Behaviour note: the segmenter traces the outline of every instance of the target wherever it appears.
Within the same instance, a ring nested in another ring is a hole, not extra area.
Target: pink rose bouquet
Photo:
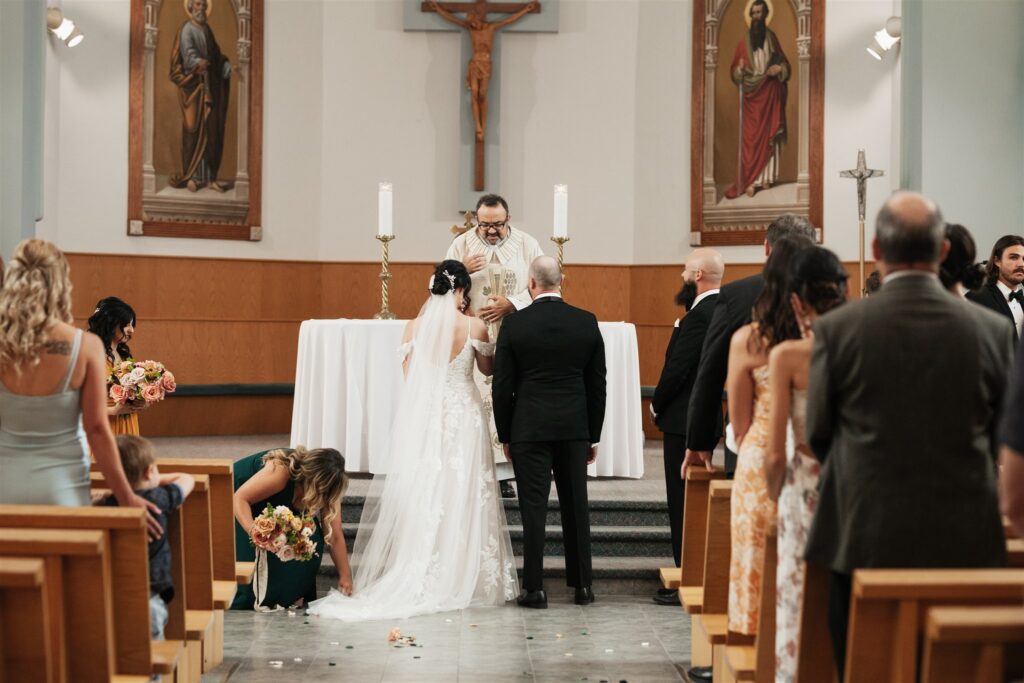
[[[255,520],[250,532],[250,539],[253,545],[275,555],[283,562],[294,561],[308,561],[316,555],[316,543],[311,539],[315,531],[315,523],[312,517],[295,515],[286,505],[274,507],[268,503],[263,511]]]
[[[163,400],[168,393],[173,393],[176,389],[176,382],[173,374],[160,363],[152,360],[138,361],[128,359],[112,366],[107,377],[108,396],[116,405],[131,404],[152,404]]]

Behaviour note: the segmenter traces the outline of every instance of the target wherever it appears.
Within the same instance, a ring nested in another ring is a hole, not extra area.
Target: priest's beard
[[[766,36],[766,23],[762,20],[753,20],[750,29],[750,40],[752,48],[755,51],[761,49],[764,44]]]
[[[684,282],[682,287],[675,297],[675,304],[685,307],[686,312],[690,310],[697,296],[697,286],[695,281]]]

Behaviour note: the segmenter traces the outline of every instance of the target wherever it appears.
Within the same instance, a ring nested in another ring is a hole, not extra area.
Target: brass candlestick
[[[391,278],[391,274],[389,270],[389,242],[396,238],[394,235],[377,235],[376,239],[380,240],[382,244],[382,269],[379,275],[381,282],[381,290],[382,306],[380,311],[374,315],[374,319],[389,320],[395,319],[396,315],[389,310],[389,281]]]
[[[561,271],[563,267],[563,254],[564,244],[568,242],[570,238],[566,237],[556,237],[554,236],[550,238],[557,246],[557,262]],[[563,278],[561,288],[563,291],[565,287],[564,276],[564,270],[562,274]]]

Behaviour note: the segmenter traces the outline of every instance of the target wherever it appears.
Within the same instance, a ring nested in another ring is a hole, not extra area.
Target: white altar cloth
[[[398,395],[403,385],[398,349],[406,321],[336,319],[303,321],[300,329],[291,432],[291,447],[301,444],[308,448],[333,447],[344,453],[347,471],[379,473],[387,470],[387,447]],[[641,478],[644,471],[638,348],[634,324],[619,322],[599,322],[605,344],[607,375],[606,413],[597,460],[588,470],[589,475]]]

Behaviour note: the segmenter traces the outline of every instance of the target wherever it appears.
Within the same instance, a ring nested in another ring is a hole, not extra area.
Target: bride
[[[473,379],[474,362],[486,376],[491,374],[494,350],[482,321],[463,314],[472,282],[462,262],[447,259],[437,266],[428,286],[431,294],[417,318],[407,324],[400,349],[406,380],[393,424],[387,474],[374,476],[356,537],[353,556],[354,588],[351,598],[333,589],[327,596],[310,604],[308,613],[348,621],[401,618],[480,605],[500,605],[516,596],[517,582],[513,555],[494,469],[482,401]]]

